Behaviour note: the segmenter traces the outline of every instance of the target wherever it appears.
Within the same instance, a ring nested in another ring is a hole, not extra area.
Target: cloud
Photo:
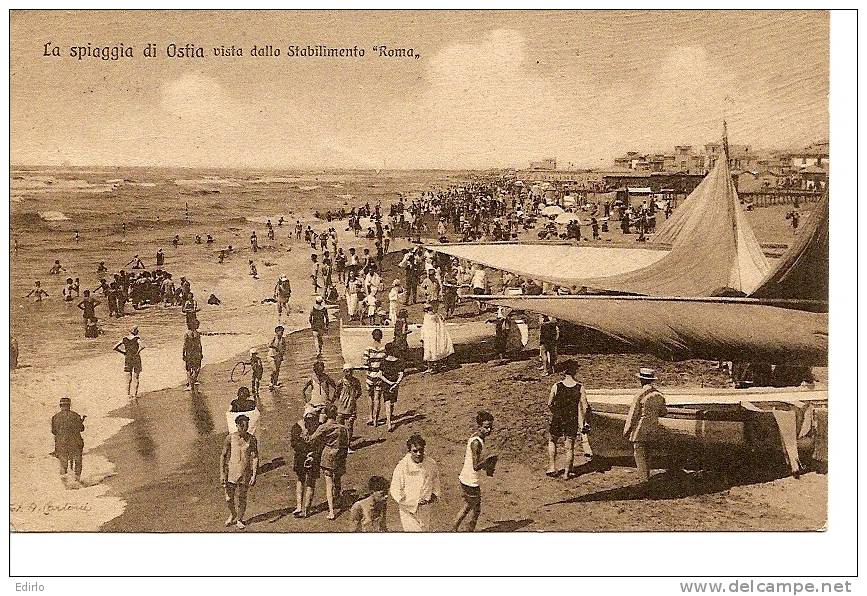
[[[430,58],[424,77],[426,87],[418,94],[393,111],[401,121],[399,129],[410,132],[419,143],[422,161],[435,166],[461,163],[468,167],[509,164],[524,161],[542,152],[547,155],[552,144],[563,140],[555,134],[569,114],[562,104],[566,99],[560,86],[534,70],[527,40],[521,32],[509,29],[491,30],[477,41],[453,44],[444,48]]]
[[[165,84],[161,89],[161,98],[160,105],[163,110],[180,119],[193,121],[198,123],[216,118],[225,119],[236,113],[240,106],[240,102],[231,97],[215,79],[199,73],[186,73],[179,78]]]

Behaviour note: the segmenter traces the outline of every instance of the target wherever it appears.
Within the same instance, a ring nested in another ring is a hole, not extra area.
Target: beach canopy
[[[563,225],[568,224],[571,222],[575,222],[581,225],[582,221],[578,215],[573,213],[562,213],[554,219],[555,223]]]
[[[612,296],[503,296],[489,298],[497,305],[541,313],[591,329],[609,338],[630,352],[654,354],[663,359],[681,359],[702,358],[711,360],[760,361],[779,364],[798,364],[806,366],[827,366],[828,336],[828,314],[784,308],[745,298],[663,298]]]
[[[565,242],[550,243],[485,242],[479,243],[428,244],[426,248],[490,267],[499,270],[509,271],[523,277],[560,285],[572,286],[579,280],[623,273],[648,266],[664,257],[668,251],[653,248],[578,246]]]
[[[779,260],[773,269],[759,287],[751,295],[757,298],[778,298],[828,301],[829,258],[829,202],[827,192],[822,200],[812,211],[807,223],[796,238],[795,242]]]
[[[562,207],[555,205],[550,205],[542,209],[541,213],[545,216],[550,217],[555,217],[564,213],[566,211]]]

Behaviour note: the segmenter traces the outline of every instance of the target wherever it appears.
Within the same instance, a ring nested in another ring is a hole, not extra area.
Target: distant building
[[[761,191],[778,189],[784,176],[782,174],[773,172],[769,170],[764,170],[760,172],[745,171],[740,173],[737,178],[737,189],[739,193],[752,193]]]
[[[529,165],[529,170],[550,171],[557,170],[557,162],[556,158],[550,158],[537,161],[531,161]]]
[[[786,162],[791,169],[797,170],[811,166],[823,167],[827,168],[829,164],[829,143],[826,141],[822,141],[810,145],[798,151],[790,152],[781,154],[781,158]]]
[[[729,167],[734,170],[751,170],[755,168],[757,160],[759,156],[753,151],[751,145],[741,145],[729,144]],[[715,142],[705,144],[705,167],[708,172],[715,166],[717,160],[723,153],[723,143]]]
[[[629,188],[650,188],[653,194],[688,194],[704,179],[704,174],[691,174],[656,172],[636,172],[611,171],[599,173],[603,176],[605,191],[614,191]]]

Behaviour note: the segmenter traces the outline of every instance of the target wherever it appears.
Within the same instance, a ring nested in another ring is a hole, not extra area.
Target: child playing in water
[[[44,297],[48,297],[49,295],[41,286],[41,282],[37,280],[35,283],[35,287],[29,291],[25,298],[29,298],[32,294],[36,302],[41,302]]]
[[[250,275],[254,278],[252,279],[258,279],[258,275],[256,266],[253,260],[249,260],[250,271]]]

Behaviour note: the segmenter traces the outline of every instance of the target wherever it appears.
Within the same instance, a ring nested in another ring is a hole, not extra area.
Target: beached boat
[[[782,457],[796,474],[800,469],[803,458],[822,459],[818,454],[826,452],[827,422],[827,389],[806,387],[786,388],[712,389],[659,388],[666,397],[667,414],[659,419],[660,427],[653,445],[654,459],[674,460],[683,465],[693,462],[705,464],[708,457],[735,453],[764,459]],[[592,411],[589,439],[594,455],[610,458],[632,456],[632,446],[622,434],[628,411],[636,391],[617,390],[588,390],[588,398]]]

